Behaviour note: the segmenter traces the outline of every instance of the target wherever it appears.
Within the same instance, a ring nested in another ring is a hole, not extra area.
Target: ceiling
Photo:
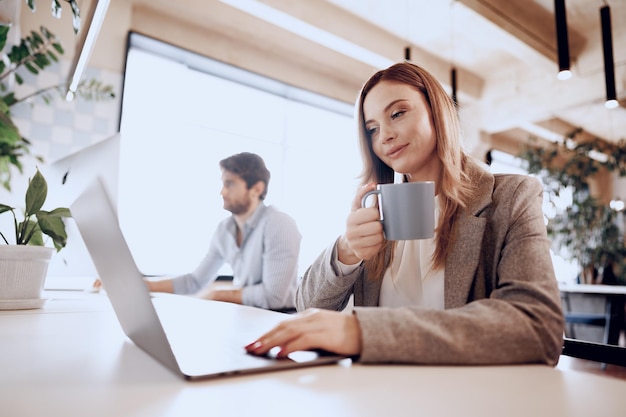
[[[580,137],[597,137],[613,143],[626,138],[626,0],[565,0],[573,78],[562,82],[555,77],[558,71],[553,0],[450,0],[442,1],[420,0],[328,0],[331,2],[408,41],[418,52],[412,51],[412,56],[419,56],[419,51],[424,50],[470,73],[483,82],[481,91],[472,97],[465,96],[465,101],[481,103],[483,107],[481,128],[488,134],[501,138],[505,136],[517,139],[534,135],[546,138],[565,135],[580,126],[587,134]],[[614,61],[618,98],[622,99],[620,108],[610,110],[604,107],[605,96],[604,65],[599,10],[605,4],[610,5]],[[463,91],[463,79],[459,77],[459,88]]]
[[[307,73],[316,70],[329,84],[332,92],[348,91],[346,101],[352,101],[362,83],[377,67],[345,55],[331,47],[323,46],[259,17],[250,11],[258,4],[294,17],[305,24],[335,36],[335,44],[346,41],[393,61],[403,60],[405,47],[410,46],[411,60],[432,72],[450,92],[450,70],[454,65],[458,74],[458,95],[461,118],[478,133],[483,147],[496,146],[503,148],[535,136],[547,139],[564,136],[577,128],[584,129],[578,139],[599,138],[614,143],[626,138],[626,0],[565,0],[566,6],[572,78],[561,82],[556,76],[558,71],[554,11],[554,0],[189,0],[180,0],[175,8],[166,0],[133,0],[133,2],[207,29],[222,36],[203,39],[205,44],[224,43],[226,38],[238,40],[218,58],[245,67],[252,50],[262,51],[270,65],[291,71],[286,78],[296,83]],[[618,108],[609,110],[604,107],[605,95],[604,65],[599,10],[605,4],[610,5],[617,95],[621,100]]]

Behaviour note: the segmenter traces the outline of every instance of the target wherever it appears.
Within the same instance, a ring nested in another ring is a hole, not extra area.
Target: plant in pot
[[[59,251],[67,245],[67,235],[63,219],[71,216],[69,209],[64,207],[56,208],[50,211],[42,210],[48,194],[47,181],[38,169],[35,174],[30,180],[25,195],[25,206],[22,217],[17,215],[18,208],[0,203],[0,213],[11,213],[13,218],[9,228],[13,233],[0,231],[0,309],[16,309],[39,308],[46,302],[41,296],[49,262],[55,250]],[[51,240],[54,247],[45,245]]]

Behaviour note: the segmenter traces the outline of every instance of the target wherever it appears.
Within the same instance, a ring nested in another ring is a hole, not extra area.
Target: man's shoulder
[[[297,230],[297,224],[294,218],[290,215],[274,206],[268,205],[265,210],[263,214],[263,220],[267,227],[284,229],[288,228],[292,228]]]
[[[267,205],[265,210],[263,214],[264,217],[269,220],[279,221],[282,220],[288,220],[295,221],[290,215],[276,207],[272,205]]]

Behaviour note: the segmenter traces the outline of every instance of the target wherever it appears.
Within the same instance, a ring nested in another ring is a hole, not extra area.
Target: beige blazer
[[[313,307],[337,310],[345,308],[350,297],[354,295],[354,311],[360,323],[362,338],[361,362],[389,362],[435,364],[488,364],[543,363],[555,366],[561,353],[564,324],[558,287],[549,251],[550,247],[542,212],[542,187],[537,179],[520,175],[492,175],[474,162],[469,162],[467,172],[478,187],[469,207],[458,212],[455,218],[456,230],[451,254],[446,261],[444,283],[445,310],[441,311],[415,307],[397,308],[378,307],[381,279],[368,279],[362,266],[349,275],[342,276],[334,264],[335,245],[324,251],[306,272],[298,287],[296,301],[298,310]]]

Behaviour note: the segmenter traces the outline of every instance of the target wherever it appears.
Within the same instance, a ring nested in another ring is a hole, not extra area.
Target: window
[[[118,198],[120,223],[138,265],[144,274],[179,274],[193,270],[208,250],[209,242],[218,223],[231,214],[222,208],[219,160],[236,153],[246,151],[257,153],[264,158],[271,175],[266,204],[273,205],[294,217],[303,236],[300,260],[300,275],[314,259],[342,233],[362,168],[353,116],[353,105],[340,102],[245,71],[133,33],[127,57],[120,131],[121,135],[120,177]],[[220,273],[230,273],[227,268]]]

